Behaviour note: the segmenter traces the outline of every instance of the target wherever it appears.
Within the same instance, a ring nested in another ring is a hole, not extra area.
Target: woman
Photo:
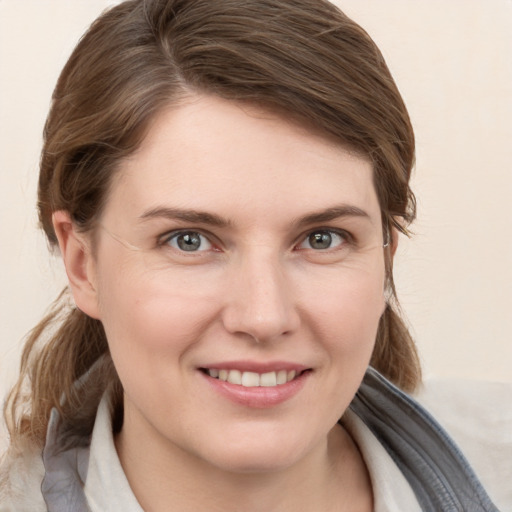
[[[398,315],[391,266],[399,232],[405,233],[416,212],[409,181],[414,159],[414,138],[407,111],[378,49],[365,32],[329,3],[316,0],[186,0],[124,1],[100,17],[81,40],[59,78],[46,126],[39,185],[39,219],[51,244],[60,248],[70,285],[29,339],[23,356],[22,374],[5,407],[12,442],[2,470],[1,510],[183,510],[496,510],[462,456],[434,420],[400,390],[413,391],[421,377],[415,346]]]

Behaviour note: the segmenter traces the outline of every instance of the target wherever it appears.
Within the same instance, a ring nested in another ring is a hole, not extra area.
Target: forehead
[[[331,207],[342,203],[359,207],[375,217],[381,217],[373,182],[372,165],[368,160],[304,126],[261,108],[209,96],[192,96],[181,105],[161,112],[155,119],[138,151],[123,162],[115,179],[106,206],[105,215],[113,214],[124,208],[129,216],[140,215],[145,211],[163,206],[214,211],[229,218],[235,213],[255,219],[274,218],[277,212],[281,216],[300,216],[306,211]]]

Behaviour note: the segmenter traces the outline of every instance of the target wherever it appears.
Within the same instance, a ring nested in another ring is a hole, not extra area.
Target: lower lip
[[[210,376],[200,371],[201,375],[214,390],[226,398],[237,404],[249,407],[262,409],[276,406],[289,400],[295,396],[304,386],[307,379],[312,372],[306,371],[291,381],[277,386],[269,387],[247,387],[230,383]]]

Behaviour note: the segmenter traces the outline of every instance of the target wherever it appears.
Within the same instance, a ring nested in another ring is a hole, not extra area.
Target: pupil
[[[309,240],[311,247],[315,249],[325,249],[329,248],[332,242],[332,237],[329,233],[325,232],[318,232],[310,235]]]
[[[182,250],[187,251],[193,251],[199,249],[201,242],[200,236],[196,234],[184,234],[179,236],[177,240],[178,245]]]

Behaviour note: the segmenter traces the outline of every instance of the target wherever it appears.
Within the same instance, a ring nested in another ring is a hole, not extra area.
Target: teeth
[[[262,386],[269,387],[273,387],[277,385],[277,379],[276,372],[269,372],[261,375],[260,380],[260,385]]]
[[[230,383],[240,385],[242,384],[242,373],[238,370],[230,370],[228,376],[227,381]]]
[[[261,374],[254,372],[241,372],[240,370],[212,369],[207,369],[207,372],[210,377],[217,378],[222,381],[226,381],[232,384],[241,385],[245,387],[273,387],[284,384],[292,380],[297,376],[297,372],[294,370],[289,371],[285,370],[281,370],[276,372],[269,372]]]
[[[243,372],[241,382],[242,385],[246,387],[255,387],[260,386],[260,376],[258,373],[250,372]]]
[[[282,370],[277,373],[277,385],[283,384],[287,382],[287,372],[286,370]],[[290,380],[292,380],[291,378]]]

